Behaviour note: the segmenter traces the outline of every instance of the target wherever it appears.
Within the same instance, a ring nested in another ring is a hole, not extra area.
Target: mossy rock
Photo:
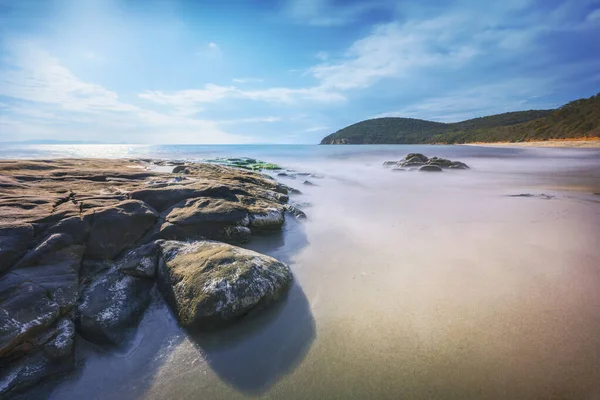
[[[158,272],[158,286],[182,326],[201,330],[212,329],[225,325],[247,314],[253,310],[270,304],[282,295],[291,283],[292,275],[287,265],[273,258],[248,250],[218,242],[204,241],[189,243],[166,241],[161,244],[162,252]]]

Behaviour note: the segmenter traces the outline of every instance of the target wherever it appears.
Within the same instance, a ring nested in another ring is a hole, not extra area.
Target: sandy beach
[[[554,147],[561,148],[559,147],[572,148],[600,148],[600,138],[591,138],[587,139],[562,139],[539,141],[517,142],[500,142],[488,143],[484,142],[466,143],[463,145],[478,146],[486,146],[509,147]]]

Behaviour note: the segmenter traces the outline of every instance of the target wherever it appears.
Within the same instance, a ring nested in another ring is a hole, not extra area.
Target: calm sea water
[[[182,331],[158,295],[142,320],[135,341],[120,351],[101,349],[77,340],[78,372],[43,387],[34,395],[54,399],[243,399],[247,398],[300,399],[600,399],[600,196],[600,151],[596,149],[554,149],[457,146],[61,146],[1,147],[0,158],[115,157],[201,160],[214,157],[249,156],[280,164],[284,167],[316,174],[307,178],[279,178],[304,192],[290,198],[308,213],[307,222],[285,221],[283,232],[254,238],[246,247],[274,256],[289,264],[296,278],[288,296],[274,308],[212,335],[194,336]],[[381,166],[383,161],[399,159],[411,151],[465,161],[473,169],[432,174],[391,171]],[[510,197],[528,193],[532,197]]]

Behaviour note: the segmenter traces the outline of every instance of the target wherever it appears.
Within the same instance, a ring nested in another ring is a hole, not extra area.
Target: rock
[[[122,272],[135,277],[154,278],[158,262],[158,255],[159,247],[157,242],[150,242],[126,253],[121,259],[116,262],[117,268]]]
[[[421,166],[425,164],[427,162],[422,160],[422,158],[415,156],[414,157],[408,158],[404,161],[398,162],[400,163],[396,165],[402,167]]]
[[[292,215],[297,219],[306,219],[307,217],[305,213],[303,211],[293,205],[287,204],[285,206],[286,211]]]
[[[60,306],[47,295],[47,291],[37,284],[20,275],[10,272],[0,278],[0,359],[13,358],[28,353],[31,349],[30,343],[37,335],[46,330],[60,317]]]
[[[470,169],[470,168],[467,164],[457,161],[455,161],[447,168],[452,169]]]
[[[443,168],[444,169],[471,169],[466,164],[458,161],[452,161],[444,158],[434,157],[429,158],[419,153],[410,153],[401,161],[396,164],[398,169],[394,168],[391,170],[402,170],[402,168],[417,167],[427,166]],[[439,171],[435,168],[421,168],[418,170],[429,171]],[[413,168],[408,169],[413,171]]]
[[[66,318],[60,320],[53,329],[38,337],[39,342],[36,351],[26,356],[11,362],[3,363],[2,376],[0,382],[0,397],[9,396],[32,386],[44,379],[70,371],[74,365],[73,343],[74,337],[74,326],[72,321]]]
[[[396,167],[395,167],[391,169],[392,171],[397,172],[407,171],[407,169]]]
[[[132,245],[146,233],[154,224],[157,219],[156,212],[142,202],[137,200],[128,200],[111,207],[102,208],[94,212],[93,223],[87,243],[86,253],[86,258],[96,259],[100,260],[113,258],[126,248]]]
[[[397,161],[384,161],[383,164],[383,166],[390,166],[395,165],[399,162]]]
[[[157,282],[160,290],[182,326],[189,328],[211,329],[225,324],[241,317],[257,307],[265,306],[280,297],[290,284],[293,277],[288,266],[270,257],[237,247],[217,242],[205,241],[190,243],[168,241],[161,244],[162,256],[159,265]]]
[[[186,174],[190,172],[185,165],[178,165],[173,168],[172,173],[182,173]]]
[[[247,240],[250,232],[246,229],[228,229],[236,227],[245,228],[250,224],[248,209],[240,202],[235,202],[223,199],[203,197],[181,201],[166,212],[165,222],[161,227],[159,232],[153,237],[163,239],[177,239],[181,240],[192,239],[214,239],[237,242]]]
[[[419,171],[424,172],[441,172],[442,170],[442,168],[436,165],[425,165],[420,168],[419,167]]]
[[[251,213],[249,216],[249,223],[251,229],[260,230],[275,230],[280,229],[283,224],[285,220],[284,212],[285,208],[281,207],[282,208],[277,208],[261,209],[261,212]]]
[[[154,283],[151,279],[134,277],[120,272],[116,267],[106,272],[97,276],[92,283],[83,290],[77,310],[76,324],[78,332],[89,341],[101,345],[119,346],[126,342],[132,335],[143,313],[149,304],[151,297],[150,292]]]
[[[73,238],[75,243],[82,244],[86,242],[91,228],[93,216],[92,214],[87,214],[83,216],[75,216],[66,218],[60,221],[45,231],[46,236],[58,233],[61,234],[67,234]]]
[[[222,184],[206,183],[198,183],[191,186],[180,186],[182,185],[161,188],[137,190],[130,193],[131,198],[143,201],[155,209],[161,211],[178,203],[187,199],[199,197],[208,197],[224,199],[234,201],[238,200],[230,188]]]
[[[0,274],[7,270],[20,258],[24,255],[28,248],[32,244],[34,237],[34,227],[30,224],[17,223],[19,224],[14,224],[0,225]]]
[[[317,186],[314,183],[308,180],[306,180],[302,183],[305,185],[310,186]]]
[[[28,253],[15,267],[13,271],[24,279],[44,289],[48,297],[60,308],[61,314],[68,312],[75,304],[78,296],[79,278],[79,271],[84,250],[84,246],[76,243],[70,235],[64,234],[51,234],[42,243]]]
[[[429,158],[424,155],[420,153],[409,153],[405,158],[406,161],[412,160],[417,161],[424,163],[427,163],[429,160]]]
[[[282,186],[289,192],[287,193],[296,194],[300,194],[303,193],[299,190],[295,188],[285,185],[282,184]]]

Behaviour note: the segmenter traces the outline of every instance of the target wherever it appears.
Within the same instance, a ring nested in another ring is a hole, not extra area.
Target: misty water
[[[38,146],[0,150],[0,157],[143,157],[196,160],[218,156],[249,156],[280,164],[287,168],[314,173],[314,177],[279,180],[304,192],[291,197],[309,216],[303,223],[288,218],[281,233],[256,237],[246,247],[277,257],[290,265],[296,279],[288,295],[273,308],[210,335],[192,335],[182,331],[157,294],[140,325],[137,336],[127,348],[116,351],[103,350],[77,339],[79,369],[75,373],[45,387],[37,394],[55,399],[230,399],[254,397],[294,399],[320,398],[459,399],[597,399],[600,395],[600,197],[600,158],[600,150],[574,149],[503,148],[463,146]],[[396,160],[413,151],[464,161],[473,169],[440,173],[394,172],[381,166],[384,160]],[[315,186],[302,184],[308,178]]]

